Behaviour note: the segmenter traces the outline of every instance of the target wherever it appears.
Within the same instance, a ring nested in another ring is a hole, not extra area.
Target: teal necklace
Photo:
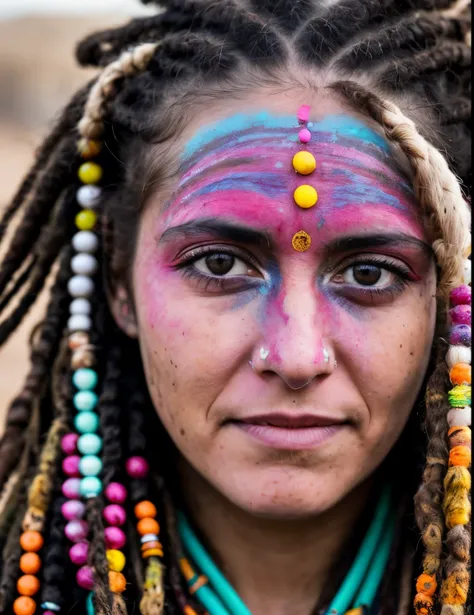
[[[391,488],[385,488],[382,492],[374,512],[374,516],[351,567],[325,615],[343,615],[350,609],[365,607],[369,609],[372,607],[380,586],[386,567],[392,545],[395,526],[395,516],[391,508]],[[179,534],[185,551],[200,572],[195,573],[188,561],[184,558],[182,568],[191,590],[210,615],[253,615],[218,568],[197,537],[183,513],[178,511],[177,520]]]

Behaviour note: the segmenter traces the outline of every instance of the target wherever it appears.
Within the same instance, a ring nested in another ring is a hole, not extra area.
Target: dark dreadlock
[[[411,157],[412,151],[385,117],[389,109],[379,99],[393,99],[417,124],[419,133],[445,154],[467,197],[471,194],[470,113],[470,13],[453,11],[452,0],[341,0],[333,3],[314,0],[162,0],[159,14],[91,35],[77,46],[77,59],[82,66],[106,67],[126,50],[142,43],[159,43],[144,71],[115,80],[111,99],[105,101],[105,147],[98,159],[104,170],[103,212],[104,276],[97,275],[94,313],[99,376],[102,389],[99,406],[103,447],[103,476],[105,484],[118,480],[127,485],[132,505],[151,492],[164,513],[174,480],[161,461],[170,444],[157,418],[147,393],[137,346],[117,330],[107,306],[105,291],[117,279],[127,279],[139,215],[136,204],[143,204],[147,192],[142,190],[146,156],[152,146],[171,140],[180,127],[175,109],[190,111],[201,97],[233,95],[242,84],[278,83],[285,68],[294,65],[320,70],[328,87],[381,124],[387,134]],[[26,516],[22,526],[43,528],[47,539],[43,560],[41,600],[53,600],[67,612],[84,613],[85,593],[75,586],[65,550],[58,484],[62,457],[57,439],[71,423],[70,352],[67,348],[67,282],[70,276],[71,239],[74,232],[78,126],[94,81],[75,95],[38,152],[38,158],[0,220],[0,242],[10,222],[19,222],[0,265],[0,345],[13,333],[35,301],[54,265],[59,264],[45,316],[32,340],[31,367],[21,393],[11,402],[0,447],[0,487],[5,486],[0,513],[0,547],[3,551],[0,585],[0,613],[10,613],[20,550],[18,544],[22,521],[10,512],[16,507],[23,514],[34,500],[37,517]],[[442,483],[448,456],[445,388],[447,373],[442,361],[433,361],[423,412],[428,443],[422,452],[410,445],[414,457],[407,468],[421,468],[404,499],[410,500],[421,480],[414,506],[431,570],[441,578],[443,522]],[[88,519],[92,529],[91,558],[97,574],[96,609],[101,614],[135,613],[146,573],[130,539],[128,544],[126,577],[133,581],[127,605],[108,590],[100,497],[88,503]],[[173,521],[162,516],[167,614],[180,613],[187,603],[200,613],[179,573]],[[151,461],[159,482],[138,483],[123,474],[122,459],[140,453]],[[408,508],[400,511],[400,527],[392,558],[395,576],[407,560],[402,518]],[[388,615],[396,613],[398,594],[387,581],[381,595],[381,610]],[[149,445],[144,434],[162,432],[159,455]],[[158,612],[151,592],[140,608],[148,615]],[[447,544],[448,562],[460,556],[459,542]],[[328,587],[317,609],[325,609],[336,587]],[[164,168],[157,168],[155,155],[153,184],[165,179]],[[407,432],[416,443],[424,442],[414,425]],[[41,446],[32,445],[31,432],[43,434]],[[337,582],[347,566],[342,562],[333,578]],[[40,429],[33,429],[40,408]],[[350,556],[358,545],[353,544],[346,551]],[[18,304],[6,314],[15,298]],[[420,423],[415,413],[410,422]]]

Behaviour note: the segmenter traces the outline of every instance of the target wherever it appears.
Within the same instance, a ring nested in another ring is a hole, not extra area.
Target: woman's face
[[[159,416],[183,457],[220,493],[241,508],[254,513],[283,518],[312,515],[332,507],[379,466],[399,437],[420,389],[429,358],[435,322],[435,271],[427,236],[408,181],[395,166],[393,155],[374,124],[344,109],[336,100],[265,94],[252,97],[252,103],[221,103],[218,112],[203,114],[189,123],[180,141],[182,170],[170,194],[155,194],[143,212],[133,270],[133,288],[139,338],[149,389]],[[301,104],[311,104],[312,139],[306,147],[299,143],[297,113]],[[310,176],[297,175],[291,166],[294,153],[308,149],[316,158],[317,168]],[[293,192],[301,183],[315,187],[319,196],[316,206],[304,210],[294,203]],[[294,233],[303,230],[311,237],[311,247],[302,253],[292,247]]]

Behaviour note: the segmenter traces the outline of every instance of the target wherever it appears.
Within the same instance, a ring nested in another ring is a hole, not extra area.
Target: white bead
[[[70,315],[89,315],[91,312],[91,306],[90,302],[86,299],[82,298],[77,298],[72,301],[70,305]]]
[[[71,267],[73,272],[80,275],[91,275],[96,272],[98,263],[95,257],[89,254],[85,253],[79,253],[72,258],[71,263]]]
[[[471,348],[464,346],[450,346],[448,352],[446,356],[446,362],[450,370],[456,363],[464,363],[471,364]]]
[[[154,541],[158,541],[159,539],[159,537],[157,535],[153,534],[146,534],[141,537],[141,543],[143,544],[147,542]]]
[[[93,209],[98,205],[100,198],[101,193],[101,189],[97,186],[91,185],[83,185],[77,192],[76,197],[79,204],[85,208]]]
[[[90,231],[80,231],[74,235],[72,241],[73,246],[77,252],[81,252],[92,253],[96,251],[98,247],[99,243],[97,235],[96,235]]]
[[[67,327],[70,332],[77,331],[86,331],[90,330],[92,326],[92,322],[89,316],[82,314],[77,314],[71,316],[68,320]]]
[[[88,276],[76,275],[71,278],[68,283],[68,290],[71,296],[76,297],[87,297],[91,295],[94,289],[94,285],[92,280]]]
[[[469,285],[471,284],[472,273],[471,266],[471,261],[467,259],[464,262],[463,280],[464,284]]]
[[[471,426],[471,407],[467,406],[461,408],[451,409],[447,415],[447,419],[449,427]]]

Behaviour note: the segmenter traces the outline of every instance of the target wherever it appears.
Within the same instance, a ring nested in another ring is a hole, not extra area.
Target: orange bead
[[[162,544],[158,541],[149,541],[141,546],[141,551],[145,551],[149,549],[153,549],[155,548],[162,549]]]
[[[188,605],[186,605],[183,611],[185,615],[197,615],[196,611],[191,607]]]
[[[135,515],[138,519],[149,518],[155,518],[157,513],[156,508],[152,502],[146,500],[137,504],[134,509]]]
[[[41,560],[37,553],[29,552],[25,553],[21,556],[19,564],[20,568],[24,574],[36,574],[40,570],[41,566]]]
[[[18,593],[24,596],[32,596],[37,593],[40,587],[40,583],[36,576],[29,574],[27,574],[20,577],[17,582],[17,587]]]
[[[35,552],[39,551],[42,547],[44,542],[42,535],[37,531],[29,530],[22,533],[20,537],[20,545],[24,551],[31,551]]]
[[[449,453],[449,466],[462,466],[468,468],[471,464],[471,449],[466,446],[459,445],[452,448]]]
[[[122,573],[113,571],[109,571],[109,584],[110,590],[114,593],[122,593],[126,588],[126,581],[125,577]]]
[[[436,590],[437,586],[436,575],[429,575],[423,572],[418,578],[416,584],[416,589],[417,593],[426,595],[427,596],[433,596]]]
[[[466,363],[456,363],[451,369],[449,374],[452,385],[471,385],[471,366]]]
[[[85,139],[81,139],[78,144],[78,150],[82,158],[87,159],[92,158],[96,156],[100,153],[102,146],[100,142],[93,140]]]
[[[17,615],[34,615],[36,609],[36,605],[35,601],[31,598],[26,596],[21,596],[15,600],[13,604],[13,612]]]
[[[137,530],[140,535],[143,536],[147,534],[153,534],[158,535],[160,527],[157,521],[154,519],[146,517],[140,520],[137,524]]]
[[[163,557],[163,552],[161,549],[155,548],[153,549],[149,549],[145,551],[142,552],[142,558],[147,559],[145,558],[152,557]]]
[[[417,593],[414,600],[414,604],[415,610],[417,615],[431,615],[434,601],[432,597],[422,593]]]

